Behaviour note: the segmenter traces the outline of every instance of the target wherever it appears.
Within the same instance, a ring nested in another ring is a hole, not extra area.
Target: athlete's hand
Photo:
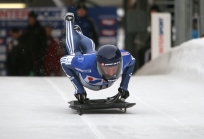
[[[87,97],[86,91],[85,94],[75,94],[75,96],[80,103],[83,104],[84,104],[84,103],[86,99],[86,95]]]
[[[120,93],[122,99],[127,99],[129,96],[129,91],[127,91],[123,90],[120,86],[118,89],[118,90]]]

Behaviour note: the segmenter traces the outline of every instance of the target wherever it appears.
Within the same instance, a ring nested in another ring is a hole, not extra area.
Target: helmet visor
[[[99,67],[98,69],[101,76],[107,80],[114,80],[118,78],[121,72],[121,63],[119,64],[114,65],[106,66],[102,63],[100,63],[102,64],[98,63],[98,67]]]
[[[118,65],[113,65],[115,66],[102,66],[102,69],[106,76],[107,75],[109,76],[112,77],[116,74],[118,69]]]

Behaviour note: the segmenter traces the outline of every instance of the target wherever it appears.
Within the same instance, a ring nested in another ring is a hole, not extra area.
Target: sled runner
[[[116,99],[117,97],[118,96],[114,96],[106,99],[101,99],[89,100],[87,99],[84,104],[79,103],[77,100],[75,100],[67,103],[71,104],[69,106],[69,108],[76,110],[79,114],[80,115],[81,115],[83,111],[91,110],[104,109],[109,109],[118,108],[121,112],[126,113],[126,109],[131,107],[135,105],[137,103],[133,103],[125,102],[120,99]]]

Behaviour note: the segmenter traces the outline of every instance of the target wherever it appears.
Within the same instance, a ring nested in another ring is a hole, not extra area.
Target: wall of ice
[[[144,65],[141,69],[139,69],[135,75],[159,75],[170,74],[180,76],[204,77],[204,38],[200,38],[198,39],[194,39],[184,43],[179,46],[175,47],[170,51],[161,55],[157,58]]]

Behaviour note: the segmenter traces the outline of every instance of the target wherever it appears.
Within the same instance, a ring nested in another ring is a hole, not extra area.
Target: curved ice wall
[[[135,75],[146,75],[171,74],[179,76],[191,76],[195,77],[199,76],[200,77],[204,77],[204,38],[200,38],[198,39],[194,39],[184,43],[179,46],[175,47],[170,51],[161,55],[157,58],[155,60],[151,61],[143,66]]]

